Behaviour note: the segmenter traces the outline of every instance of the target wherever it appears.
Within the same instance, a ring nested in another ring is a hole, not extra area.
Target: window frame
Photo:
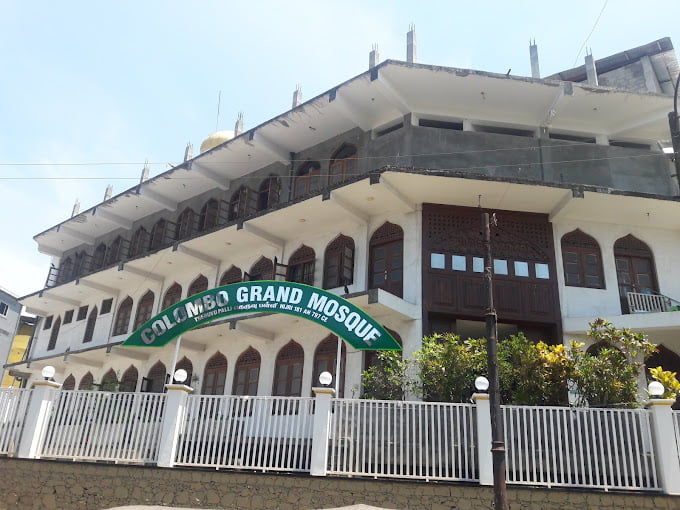
[[[565,286],[598,289],[606,289],[602,261],[601,251],[598,243],[593,237],[583,232],[579,228],[562,236],[561,243],[561,253],[564,273],[563,274]],[[596,273],[586,273],[587,266],[596,269]],[[585,257],[595,257],[595,263],[588,263]],[[594,284],[588,282],[588,277],[593,278],[597,278],[597,282]],[[570,276],[578,276],[579,282],[570,281]],[[573,255],[573,257],[568,256],[567,254]]]

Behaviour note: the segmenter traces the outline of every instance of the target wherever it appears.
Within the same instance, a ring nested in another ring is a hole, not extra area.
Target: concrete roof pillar
[[[411,24],[409,28],[409,32],[407,32],[407,63],[416,63],[416,44],[415,25]]]
[[[593,86],[598,86],[598,78],[595,63],[591,52],[585,56],[585,67],[587,78],[587,83]]]

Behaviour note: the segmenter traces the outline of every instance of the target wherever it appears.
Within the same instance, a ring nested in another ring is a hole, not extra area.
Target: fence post
[[[480,485],[493,485],[493,461],[491,449],[492,443],[491,422],[489,393],[475,393],[471,396],[476,406],[476,420],[478,453],[479,481]]]
[[[51,381],[38,381],[33,384],[32,392],[25,417],[23,430],[22,430],[16,455],[20,458],[39,458],[40,452],[47,429],[50,414],[53,404],[57,398],[62,384]]]
[[[310,472],[311,476],[326,476],[327,472],[328,450],[328,442],[330,429],[331,409],[332,398],[335,394],[334,388],[325,387],[314,387],[313,390],[315,394],[315,407],[312,437],[311,461]]]
[[[650,419],[653,445],[658,475],[664,492],[668,494],[680,494],[680,461],[673,420],[672,405],[675,399],[651,399],[646,402],[646,407],[651,413]]]
[[[180,432],[185,419],[188,394],[193,391],[193,388],[182,384],[168,384],[164,386],[167,390],[166,402],[161,427],[157,465],[159,467],[173,467],[175,460]]]

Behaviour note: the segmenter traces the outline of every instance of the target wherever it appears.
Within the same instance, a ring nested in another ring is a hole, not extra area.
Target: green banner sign
[[[239,314],[263,312],[290,314],[320,324],[348,342],[352,347],[362,350],[401,350],[401,346],[383,327],[361,309],[339,296],[318,288],[297,283],[278,281],[251,281],[222,286],[196,294],[169,307],[145,323],[124,342],[122,346],[162,347],[180,335],[199,326],[221,318]]]

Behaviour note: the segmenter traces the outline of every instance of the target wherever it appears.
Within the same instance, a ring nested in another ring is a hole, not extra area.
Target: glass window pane
[[[466,256],[454,255],[452,257],[452,264],[453,270],[460,271],[465,271],[467,270],[466,265]]]
[[[536,278],[545,279],[549,279],[550,277],[548,264],[542,263],[537,263],[536,262],[535,267]]]
[[[484,272],[484,259],[480,257],[473,257],[473,272],[482,273]]]
[[[528,277],[529,275],[529,267],[527,262],[521,261],[515,261],[514,264],[514,268],[515,276]]]
[[[431,268],[438,269],[445,269],[445,258],[444,254],[435,253],[431,253]]]
[[[508,265],[507,260],[499,259],[494,259],[494,273],[496,274],[507,275],[508,273]]]

